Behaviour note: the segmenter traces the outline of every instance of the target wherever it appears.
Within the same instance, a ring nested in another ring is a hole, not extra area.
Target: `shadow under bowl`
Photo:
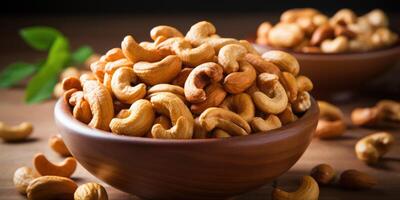
[[[261,54],[269,50],[283,50],[295,56],[299,62],[301,73],[302,74],[310,78],[314,84],[313,94],[318,98],[327,96],[337,92],[355,91],[368,82],[369,82],[395,65],[400,59],[400,43],[392,47],[368,52],[354,53],[327,54],[321,53],[305,53],[297,52],[287,49],[279,49],[268,46],[253,43],[254,46]]]
[[[98,178],[110,185],[125,192],[147,199],[221,199],[231,197],[257,188],[275,179],[288,170],[297,162],[308,146],[311,140],[317,124],[319,111],[316,102],[312,99],[312,107],[298,120],[281,128],[268,132],[224,139],[169,140],[122,136],[91,128],[73,118],[68,105],[61,98],[57,103],[54,110],[56,124],[68,148],[81,165]]]

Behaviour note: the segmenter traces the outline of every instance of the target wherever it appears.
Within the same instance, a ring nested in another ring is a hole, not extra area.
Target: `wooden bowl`
[[[309,144],[317,124],[319,111],[316,102],[312,99],[312,106],[300,119],[279,129],[265,133],[222,139],[166,140],[115,135],[107,132],[91,128],[73,118],[68,106],[60,99],[55,106],[55,118],[56,124],[68,148],[81,165],[95,176],[112,186],[125,192],[147,199],[221,199],[237,195],[259,187],[273,180],[291,168],[301,156]]]
[[[308,76],[313,81],[315,88],[313,89],[313,93],[316,97],[325,96],[334,92],[355,91],[365,84],[383,73],[396,64],[400,59],[400,43],[390,48],[360,53],[323,54],[321,53],[316,54],[295,52],[287,49],[279,49],[290,53],[298,59],[300,66],[301,74]],[[273,49],[277,49],[268,46],[253,44],[256,49],[261,53]]]

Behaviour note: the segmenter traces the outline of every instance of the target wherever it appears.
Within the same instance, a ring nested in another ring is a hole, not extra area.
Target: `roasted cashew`
[[[374,107],[370,108],[357,108],[352,111],[351,116],[351,120],[354,125],[359,126],[371,126],[376,125],[380,122],[381,122],[384,117],[383,113],[377,107]]]
[[[289,72],[296,76],[299,74],[300,68],[299,64],[296,58],[290,54],[282,51],[274,50],[273,50],[265,52],[261,57],[267,61],[271,62],[280,68],[280,70]]]
[[[239,70],[239,63],[238,61],[242,59],[245,55],[247,53],[247,49],[241,45],[235,44],[230,44],[221,48],[218,54],[218,62],[223,68],[225,73],[229,74],[230,73],[235,72]]]
[[[157,45],[157,49],[159,49],[162,53],[167,55],[171,54],[175,54],[182,60],[183,64],[192,67],[194,67],[203,63],[212,61],[215,55],[215,51],[210,45],[205,43],[200,45],[196,47],[192,47],[189,41],[188,41],[183,38],[174,37],[176,38],[170,38]]]
[[[90,106],[91,112],[93,116],[91,120],[88,125],[91,127],[103,130],[109,130],[109,124],[111,120],[114,115],[113,103],[112,98],[108,90],[102,84],[97,81],[90,80],[85,82],[83,86],[83,91],[84,99],[88,102]]]
[[[217,138],[227,138],[231,137],[228,132],[225,131],[221,129],[216,128],[218,129],[214,129],[212,133],[212,137]]]
[[[220,106],[220,107],[231,111],[237,114],[242,117],[245,121],[250,122],[254,118],[255,114],[255,108],[253,102],[249,94],[243,93],[233,95],[229,96],[224,100]]]
[[[48,143],[52,150],[59,154],[60,155],[64,157],[67,157],[72,155],[66,146],[61,136],[62,135],[57,134],[49,138]]]
[[[253,132],[264,132],[275,129],[279,128],[283,125],[282,124],[279,118],[275,115],[270,115],[265,119],[260,118],[262,117],[254,117],[250,123],[250,124],[252,128]]]
[[[166,38],[166,39],[174,37],[184,37],[182,33],[180,31],[173,27],[164,25],[160,25],[151,29],[150,34],[151,37],[154,41],[161,36]]]
[[[156,117],[154,121],[154,124],[152,125],[159,124],[165,129],[170,129],[172,126],[172,124],[169,118],[163,115],[159,115],[161,116]],[[150,138],[154,138],[153,137],[151,133],[151,128],[146,135],[146,137]]]
[[[345,132],[346,128],[346,126],[344,122],[344,115],[342,111],[337,107],[327,102],[322,101],[318,101],[319,109],[320,107],[320,112],[318,124],[316,129],[315,136],[322,139],[331,139],[339,137]]]
[[[290,23],[295,22],[300,18],[311,18],[319,14],[320,13],[318,10],[311,8],[296,8],[294,9],[290,9],[286,11],[281,14],[280,21]]]
[[[205,101],[195,104],[192,104],[190,108],[193,113],[196,114],[200,114],[205,110],[210,107],[216,107],[220,105],[223,100],[224,100],[227,93],[226,92],[221,85],[222,84],[217,83],[213,83],[206,87],[205,91],[207,98]]]
[[[123,53],[127,59],[128,58],[131,62],[135,63],[140,61],[153,62],[159,61],[162,58],[160,54],[157,50],[149,50],[142,47],[136,42],[132,36],[128,35],[123,40],[121,45]]]
[[[62,89],[65,91],[69,90],[74,88],[78,90],[82,90],[81,82],[80,82],[79,78],[75,77],[71,77],[73,76],[69,77],[63,79],[61,85],[62,83]]]
[[[386,27],[389,25],[389,21],[388,18],[384,12],[380,9],[375,9],[371,11],[370,12],[363,16],[366,20],[367,18],[368,23],[374,27]]]
[[[244,58],[244,60],[245,60],[251,64],[256,70],[259,73],[269,73],[274,74],[278,76],[281,76],[281,71],[278,66],[277,67],[274,63],[264,60],[261,56],[254,54],[247,53]]]
[[[67,94],[65,98],[68,98],[68,101],[71,106],[73,106],[73,110],[72,115],[73,113],[74,118],[86,124],[88,124],[91,120],[93,116],[92,115],[89,103],[84,99],[84,95],[82,91],[76,91],[71,94],[69,98],[67,97],[69,93],[65,93]],[[72,90],[67,90],[70,91]]]
[[[0,122],[0,138],[1,138],[6,142],[16,142],[25,140],[31,134],[33,130],[33,126],[31,123],[27,122],[20,123],[19,125],[13,126],[9,126],[4,123],[5,122]]]
[[[200,65],[193,69],[190,73],[185,83],[184,90],[186,99],[190,102],[193,103],[199,103],[205,101],[207,98],[206,93],[203,88],[211,82],[216,82],[220,81],[223,77],[223,70],[221,66],[217,64],[212,62],[208,62]]]
[[[167,38],[163,36],[158,36],[154,42],[150,42],[144,41],[139,43],[139,45],[145,49],[152,51],[157,51],[157,45],[158,45],[162,42],[168,39],[169,38]]]
[[[382,28],[378,28],[372,35],[371,38],[371,42],[374,47],[379,48],[392,45],[393,44],[398,40],[398,35],[387,28],[383,27]]]
[[[110,128],[112,132],[117,134],[133,136],[140,137],[144,135],[149,131],[153,124],[155,116],[151,103],[148,100],[140,99],[133,103],[129,109],[129,113],[119,114],[118,118],[113,118],[110,123]]]
[[[294,23],[280,23],[271,28],[271,29],[268,34],[268,44],[269,44],[276,47],[287,48],[291,48],[296,46],[302,42],[304,38],[304,33],[300,26]]]
[[[239,40],[239,42],[242,46],[246,48],[247,52],[252,54],[259,55],[259,53],[253,46],[249,41],[245,40]]]
[[[311,37],[310,44],[314,46],[317,46],[321,44],[324,40],[333,38],[334,36],[334,29],[329,24],[325,24],[317,28],[314,32]]]
[[[198,117],[194,119],[193,137],[195,139],[204,139],[209,137],[209,133],[202,127],[199,121],[199,117]]]
[[[286,90],[289,101],[292,103],[297,99],[298,91],[300,89],[298,89],[296,77],[292,74],[288,72],[282,72],[282,76],[285,82]]]
[[[343,36],[339,36],[332,40],[328,39],[324,40],[321,44],[321,48],[322,52],[327,53],[339,53],[347,51],[349,47],[349,42],[347,38]]]
[[[124,58],[122,59],[121,59],[113,61],[107,63],[105,67],[105,72],[108,74],[113,75],[116,70],[122,67],[128,67],[132,68],[133,64],[131,61],[125,58]]]
[[[356,23],[357,19],[357,15],[351,10],[346,8],[344,9],[342,9],[336,12],[334,16],[329,21],[331,25],[347,25],[351,24]]]
[[[256,71],[251,64],[250,65],[247,61],[241,60],[243,61],[239,61],[239,71],[235,72],[233,72],[227,75],[224,80],[224,87],[227,92],[234,94],[242,93],[243,92],[251,86],[254,82],[256,78]]]
[[[304,91],[300,92],[299,91],[297,98],[293,103],[292,101],[292,108],[295,113],[302,113],[308,110],[311,106],[311,96],[308,92]]]
[[[171,93],[166,92],[162,92],[152,96],[150,100],[152,104],[154,109],[159,113],[170,118],[171,122],[173,126],[169,129],[165,129],[162,125],[158,124],[153,125],[151,132],[153,138],[172,139],[191,139],[193,135],[193,131],[194,121],[193,117],[190,111],[181,99],[175,95]]]
[[[146,84],[142,83],[137,84],[137,79],[135,73],[134,73],[132,68],[127,67],[123,67],[116,70],[112,77],[111,84],[111,89],[116,98],[122,102],[123,103],[131,104],[137,100],[143,98],[146,94]]]
[[[259,44],[264,45],[268,45],[268,36],[269,32],[272,28],[272,24],[269,22],[262,22],[258,27],[257,32],[257,36],[256,43]]]
[[[145,83],[149,85],[155,85],[161,83],[167,83],[173,80],[178,73],[180,72],[182,63],[179,57],[175,55],[171,55],[162,59],[161,61],[152,63],[148,62],[141,61],[134,64],[133,69],[136,75]]]
[[[194,69],[192,68],[183,68],[178,74],[172,81],[171,84],[176,85],[182,87],[184,87],[185,81],[186,83],[187,78],[192,70]]]
[[[249,125],[242,117],[235,113],[225,109],[212,107],[205,110],[199,117],[199,121],[201,125],[206,131],[210,131],[214,129],[214,128],[218,128],[223,130],[227,132],[231,135],[238,136],[247,135],[251,133],[251,129]]]
[[[282,112],[278,115],[279,118],[282,124],[283,125],[284,125],[288,124],[297,120],[298,118],[293,112],[290,104],[288,104],[287,108]]]
[[[169,92],[174,94],[178,96],[185,104],[187,103],[186,99],[184,95],[184,90],[182,87],[174,85],[166,84],[157,84],[148,89],[147,93],[148,95],[147,99],[148,98],[150,98],[158,93],[163,92]]]
[[[250,94],[257,108],[266,113],[273,114],[278,114],[285,110],[287,106],[288,102],[288,98],[285,89],[279,81],[276,75],[265,73],[263,73],[258,76],[258,80],[261,91],[257,89],[254,91],[250,90]],[[271,97],[267,95],[273,95]]]
[[[361,139],[356,143],[355,150],[358,159],[359,159],[369,164],[373,164],[378,162],[379,159],[391,149],[395,141],[395,139],[393,135],[389,133],[385,132],[379,132],[367,136]]]
[[[292,192],[287,192],[282,190],[278,188],[274,188],[273,192],[272,193],[272,199],[275,200],[318,200],[319,194],[319,187],[317,182],[310,176],[304,176],[302,180],[302,182],[300,186],[296,191]]]
[[[125,57],[121,48],[113,48],[106,52],[106,54],[100,57],[100,59],[101,61],[110,62],[125,58]]]
[[[311,80],[308,77],[301,75],[297,77],[296,76],[296,81],[298,90],[299,92],[306,91],[307,91],[307,92],[312,90],[313,88],[313,84]]]
[[[36,154],[33,160],[33,164],[36,170],[40,175],[44,176],[51,175],[65,177],[70,177],[74,172],[76,168],[77,164],[75,158],[71,157],[64,159],[64,161],[58,164],[54,164],[49,161],[42,153],[37,153],[39,154]]]
[[[105,72],[105,67],[107,63],[106,61],[100,61],[100,60],[95,62],[90,65],[90,68],[93,73],[98,81],[102,83],[103,83],[104,76]],[[90,78],[86,75],[83,77],[81,75],[80,79],[82,84],[84,83],[83,78]],[[94,77],[89,77],[92,78]]]

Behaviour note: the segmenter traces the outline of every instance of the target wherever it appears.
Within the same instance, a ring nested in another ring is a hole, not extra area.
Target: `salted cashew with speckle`
[[[264,119],[260,117],[254,117],[250,123],[250,124],[252,128],[253,132],[263,132],[279,128],[283,125],[282,124],[279,118],[275,115],[267,115],[269,116]]]
[[[221,48],[218,54],[218,63],[224,68],[224,72],[228,74],[239,70],[239,65],[238,61],[242,59],[245,55],[247,52],[246,48],[241,45],[235,44],[230,44]]]
[[[267,61],[271,62],[280,68],[281,71],[284,71],[292,73],[295,77],[296,76],[299,74],[300,68],[299,64],[296,58],[290,54],[285,52],[276,50],[271,50],[273,51],[268,51],[263,54],[262,57],[264,59]]]
[[[199,103],[193,104],[192,104],[190,108],[193,113],[196,114],[200,114],[205,110],[210,107],[216,107],[220,105],[223,100],[224,102],[225,97],[227,93],[219,83],[213,83],[206,87],[205,91],[207,98],[205,101]]]
[[[150,100],[155,111],[165,116],[168,116],[173,126],[169,129],[165,129],[161,124],[156,124],[152,126],[151,133],[153,138],[172,139],[191,139],[193,135],[194,120],[192,114],[188,108],[180,98],[173,94],[168,92],[162,92],[152,96]]]
[[[42,153],[37,153],[39,154],[36,154],[33,160],[33,164],[35,168],[35,169],[40,175],[45,176],[51,175],[55,176],[59,176],[68,178],[73,174],[75,170],[77,165],[77,161],[73,157],[69,157],[65,159],[60,163],[58,164],[54,164],[47,159]]]
[[[105,86],[98,82],[99,81],[90,80],[83,83],[83,92],[84,98],[89,104],[92,115],[93,116],[88,125],[91,127],[107,131],[109,130],[109,124],[111,120],[114,115],[113,101],[111,95]]]
[[[155,41],[157,38],[161,36],[166,38],[179,37],[184,37],[182,33],[180,31],[173,27],[164,25],[160,25],[151,29],[150,33],[150,37]]]
[[[184,87],[185,96],[188,101],[192,103],[199,103],[205,101],[207,97],[206,93],[203,88],[212,82],[219,82],[223,77],[223,70],[221,66],[217,64],[212,62],[208,62],[200,65],[193,69],[186,80]]]
[[[279,188],[274,188],[272,192],[272,199],[275,200],[318,200],[319,194],[319,187],[317,182],[310,176],[303,176],[301,184],[297,190],[293,192],[287,192]]]
[[[33,126],[31,123],[27,122],[20,123],[19,125],[13,126],[9,126],[4,123],[5,122],[0,122],[0,138],[1,138],[6,142],[16,142],[25,140],[31,134],[33,130]]]
[[[152,126],[154,121],[155,115],[152,105],[148,100],[143,99],[139,99],[133,103],[129,109],[129,112],[125,114],[120,118],[113,118],[110,123],[110,128],[112,132],[117,134],[133,136],[140,137],[144,135],[149,131]]]
[[[131,62],[135,63],[141,61],[150,62],[154,62],[158,61],[162,59],[162,57],[158,51],[156,50],[152,50],[146,49],[139,45],[132,36],[128,35],[129,36],[126,36],[122,42],[121,46],[123,53],[127,59],[128,58]]]
[[[237,136],[248,135],[252,132],[249,124],[239,115],[231,111],[221,108],[212,107],[205,110],[199,117],[199,121],[202,127],[207,131],[211,131],[216,128],[222,129],[231,135]]]
[[[123,103],[131,104],[136,101],[136,100],[141,99],[146,95],[146,84],[142,83],[137,84],[138,81],[136,76],[132,68],[127,67],[123,67],[116,70],[112,77],[111,84],[111,88],[113,93],[117,99]]]
[[[258,84],[259,90],[256,85],[253,92],[251,87],[249,90],[250,94],[257,108],[266,113],[273,114],[278,114],[285,110],[287,106],[288,102],[288,98],[285,90],[281,83],[278,81],[278,77],[276,75],[267,73],[263,73],[258,76],[257,86]]]
[[[318,105],[320,109],[320,112],[318,124],[316,129],[315,136],[322,139],[331,139],[339,137],[345,132],[346,128],[346,126],[344,122],[344,115],[342,111],[337,107],[327,102],[323,101],[318,101]]]
[[[369,164],[373,164],[378,162],[378,160],[392,148],[394,143],[395,143],[395,139],[393,135],[389,133],[385,132],[379,132],[364,137],[357,142],[355,146],[355,151],[358,159],[365,162]]]
[[[139,78],[141,80],[146,84],[150,85],[154,85],[162,83],[167,83],[173,80],[178,73],[180,72],[182,64],[181,60],[178,56],[174,55],[170,55],[157,62],[146,62],[142,61],[134,64],[133,69],[135,73]]]
[[[181,59],[183,64],[190,67],[195,67],[203,63],[213,61],[215,54],[215,52],[211,45],[205,43],[195,47],[192,46],[189,41],[188,41],[183,38],[176,37],[174,38],[170,38],[157,45],[157,49],[159,49],[161,53],[166,55],[175,54]]]
[[[240,61],[239,62],[239,71],[228,74],[224,79],[224,80],[223,84],[226,91],[232,94],[236,94],[244,92],[247,89],[251,86],[256,79],[256,71],[253,66],[246,61],[242,60]]]
[[[224,100],[220,106],[220,107],[231,111],[234,112],[240,116],[245,120],[248,122],[251,122],[255,115],[255,107],[250,95],[249,95],[245,93],[241,93],[230,96],[229,96]]]

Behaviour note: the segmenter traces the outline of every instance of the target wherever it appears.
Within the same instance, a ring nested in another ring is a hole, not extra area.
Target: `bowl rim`
[[[319,109],[315,100],[312,96],[311,99],[311,107],[296,121],[288,124],[277,129],[262,133],[252,134],[238,137],[220,138],[192,139],[183,140],[179,139],[160,139],[141,137],[134,137],[130,136],[113,134],[110,132],[92,128],[74,118],[71,113],[69,107],[62,97],[58,100],[54,108],[54,119],[59,127],[58,123],[65,127],[72,130],[70,133],[84,135],[93,138],[118,141],[123,142],[130,142],[138,144],[150,143],[153,144],[166,145],[170,144],[175,145],[187,145],[203,143],[221,143],[237,141],[252,141],[263,138],[263,142],[267,140],[271,142],[277,140],[295,135],[296,135],[296,131],[287,131],[290,130],[298,129],[302,123],[309,121],[313,121],[313,118],[317,119],[319,114]]]
[[[395,53],[400,52],[400,41],[393,45],[389,47],[374,50],[363,52],[355,52],[333,53],[311,53],[297,52],[287,48],[278,48],[267,45],[258,44],[253,41],[249,40],[254,47],[258,48],[262,48],[270,50],[278,50],[287,52],[295,56],[296,57],[302,57],[324,59],[353,59],[361,57],[364,59],[366,57],[372,58],[383,55],[384,54],[391,54]]]

